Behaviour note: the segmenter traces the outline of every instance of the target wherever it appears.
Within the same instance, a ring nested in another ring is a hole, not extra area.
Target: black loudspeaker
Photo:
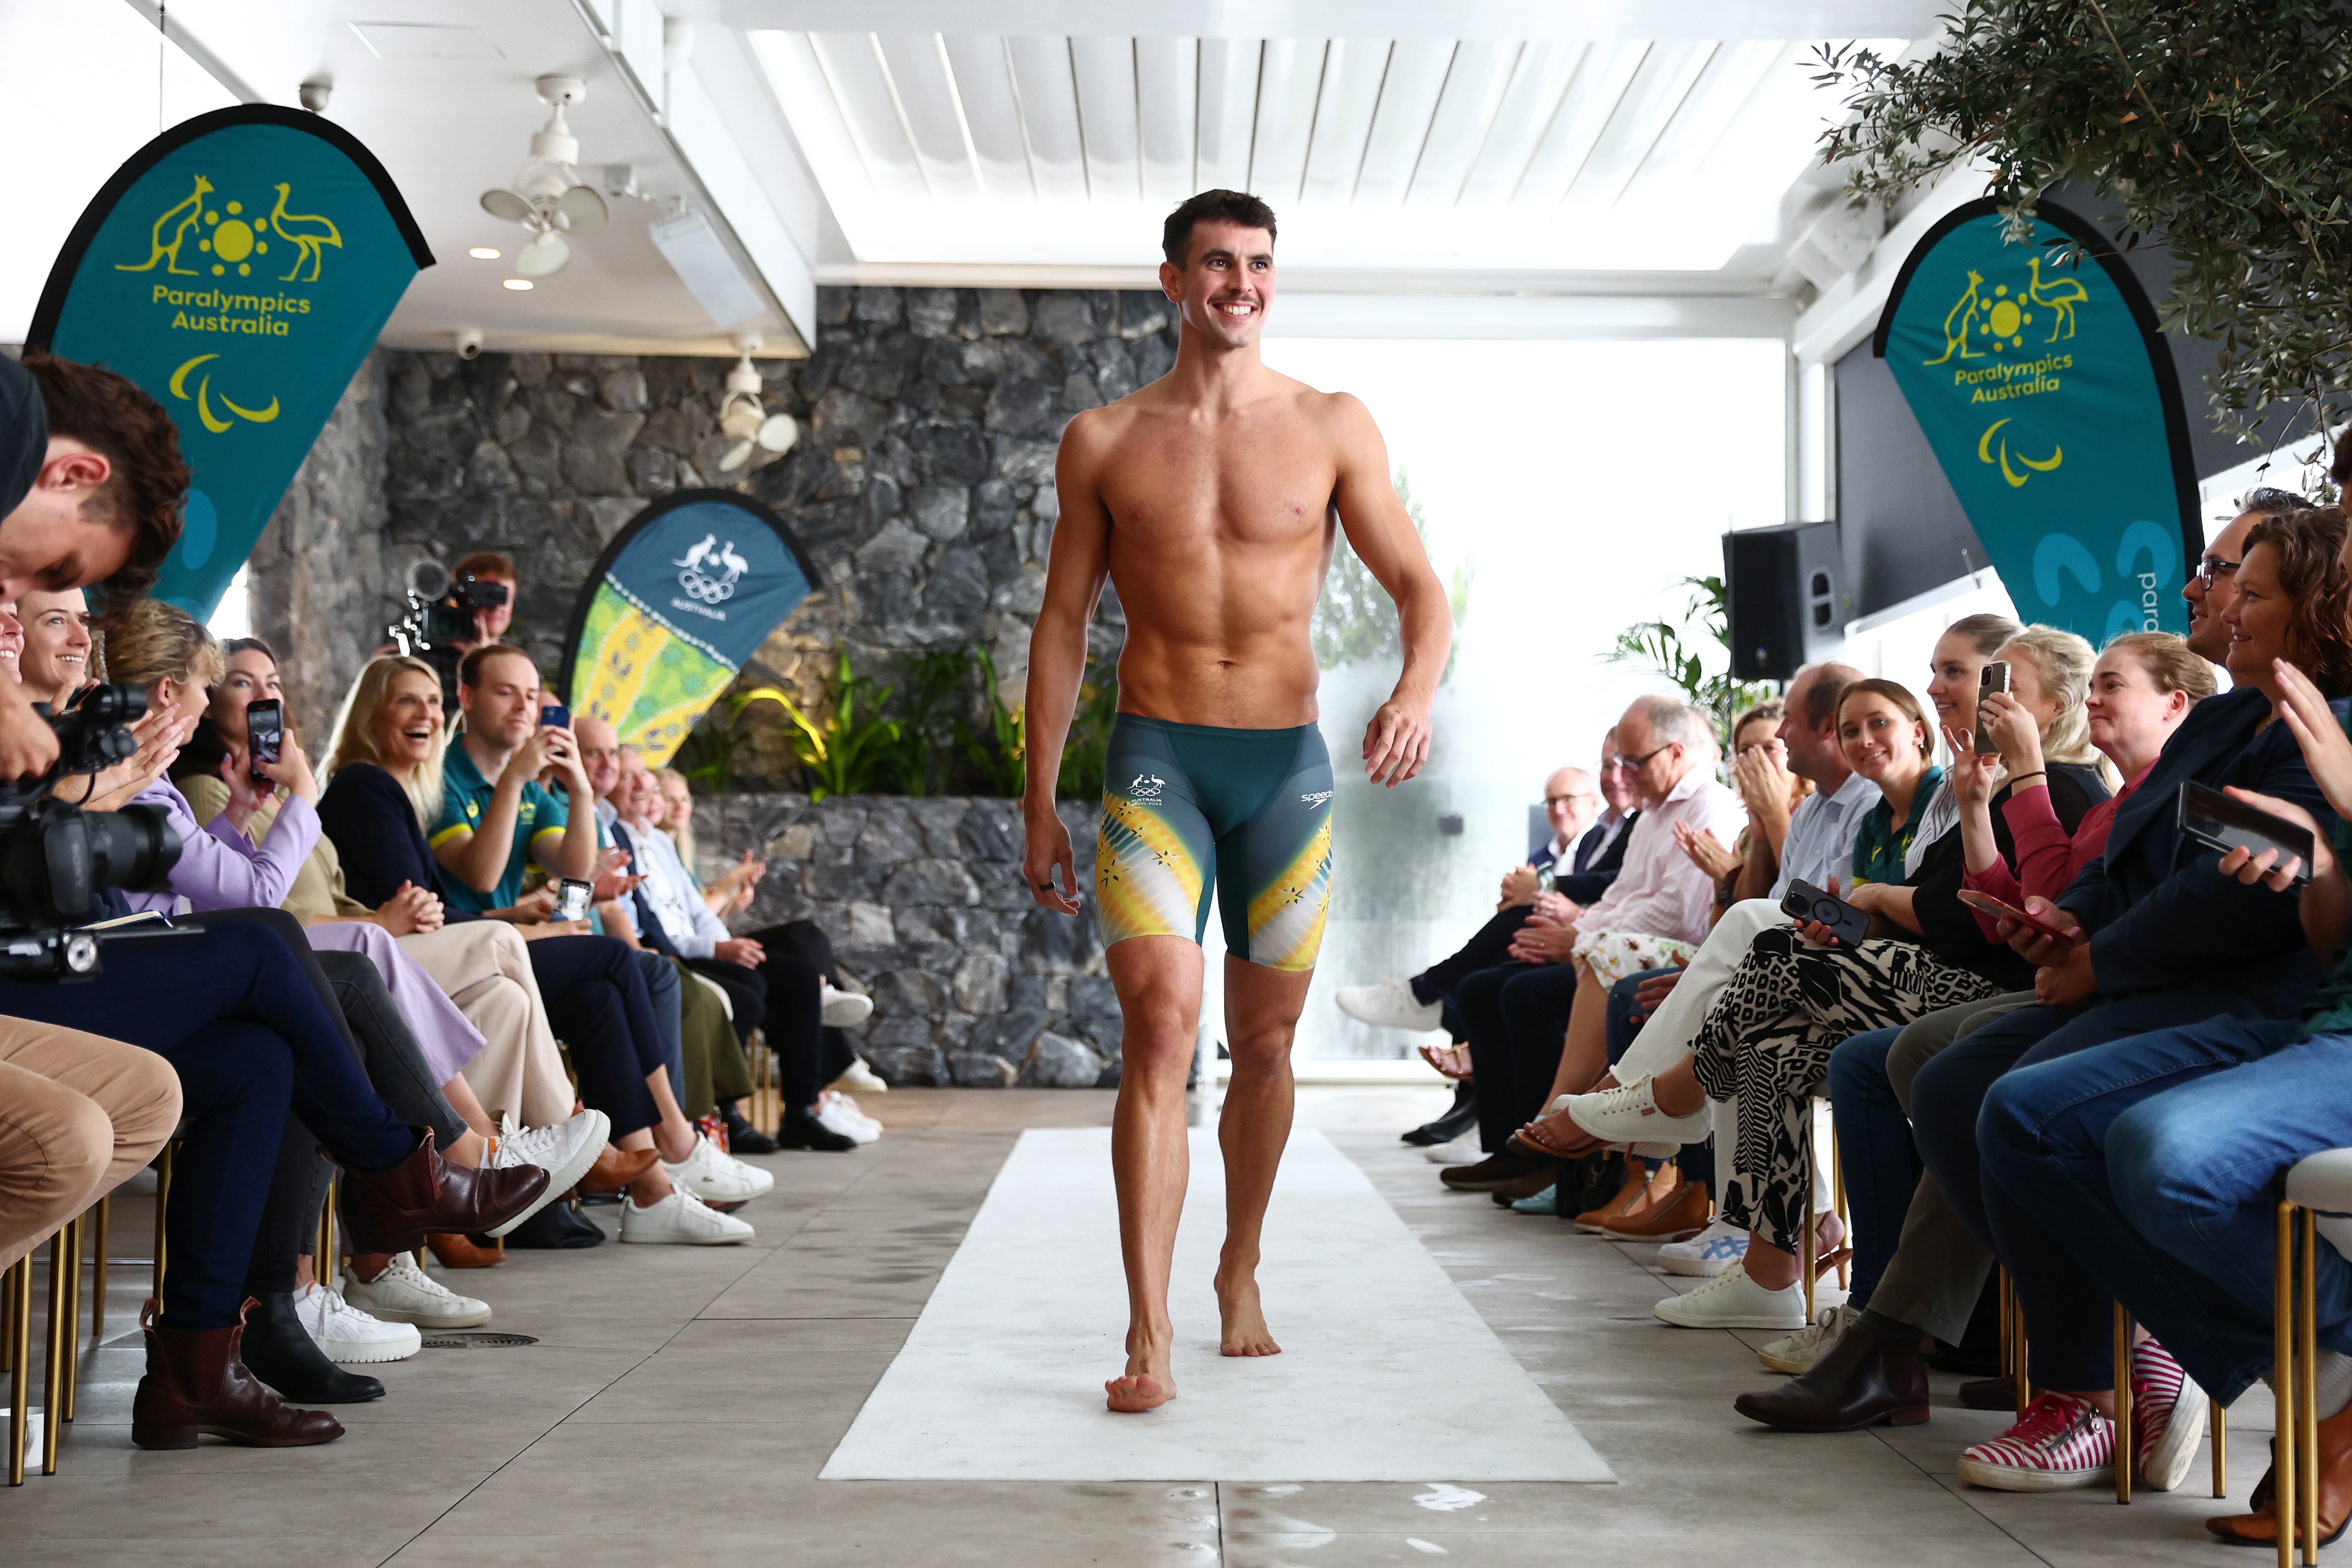
[[[1822,521],[1736,531],[1723,535],[1731,675],[1742,680],[1788,680],[1802,666],[1833,652],[1843,642],[1843,602],[1839,584],[1841,562],[1837,523]]]

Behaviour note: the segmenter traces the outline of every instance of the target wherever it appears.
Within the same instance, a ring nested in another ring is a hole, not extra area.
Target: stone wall
[[[751,849],[770,864],[754,905],[729,923],[743,933],[791,920],[812,919],[830,938],[845,979],[873,995],[875,1015],[854,1035],[865,1058],[893,1084],[1080,1087],[1116,1081],[1121,1016],[1104,966],[1091,891],[1096,826],[1095,808],[1066,803],[1084,908],[1075,919],[1037,908],[1021,873],[1022,826],[1018,804],[997,799],[836,797],[813,804],[803,795],[765,794],[708,797],[697,803],[696,833],[703,874],[713,877]]]
[[[931,647],[988,647],[1007,686],[1021,679],[1057,504],[1052,477],[1056,441],[1070,415],[1131,392],[1173,364],[1177,325],[1156,292],[862,289],[821,289],[816,348],[806,361],[761,361],[766,407],[802,420],[803,440],[781,459],[762,451],[733,477],[717,468],[729,445],[716,426],[729,361],[617,356],[379,352],[372,356],[296,480],[253,562],[256,626],[301,648],[289,695],[296,714],[321,731],[350,679],[394,615],[406,566],[424,554],[449,562],[482,547],[514,554],[524,576],[514,636],[553,676],[570,609],[599,551],[646,503],[677,489],[734,482],[777,510],[820,566],[820,593],[762,647],[746,681],[785,683],[813,700],[842,645],[860,669],[886,677],[900,656]],[[746,769],[786,786],[797,782],[772,706],[756,706],[745,724],[760,731]],[[1122,631],[1108,595],[1095,651],[1114,652]]]

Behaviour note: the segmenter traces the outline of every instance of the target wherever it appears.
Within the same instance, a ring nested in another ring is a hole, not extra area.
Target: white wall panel
[[[1135,49],[1129,38],[1072,37],[1070,45],[1091,195],[1094,202],[1133,202],[1140,196],[1141,182],[1137,110]]]
[[[1306,205],[1347,205],[1352,199],[1391,50],[1388,40],[1347,39],[1330,42],[1307,162],[1302,195]]]
[[[1027,132],[1032,171],[1040,197],[1084,201],[1087,195],[1087,171],[1067,39],[1058,37],[1018,37],[1009,39],[1009,51],[1023,123]]]
[[[1029,197],[1034,195],[1019,105],[1013,91],[1004,40],[999,37],[957,35],[942,39],[986,194],[992,197]]]

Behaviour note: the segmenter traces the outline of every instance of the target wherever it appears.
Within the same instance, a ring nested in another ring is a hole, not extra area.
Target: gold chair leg
[[[153,1221],[152,1275],[149,1311],[155,1314],[162,1313],[167,1255],[165,1215],[173,1177],[176,1141],[167,1141],[163,1151],[158,1175]]]
[[[59,1417],[63,1407],[66,1370],[66,1345],[73,1327],[66,1313],[69,1249],[65,1228],[61,1228],[50,1237],[50,1273],[47,1291],[47,1358],[44,1382],[41,1474],[55,1475]]]
[[[2297,1417],[2294,1342],[2294,1205],[2283,1200],[2278,1205],[2275,1219],[2273,1392],[2275,1402],[2275,1429],[2273,1464],[2273,1511],[2279,1568],[2294,1568],[2294,1542],[2300,1511],[2295,1503],[2299,1468],[2296,1460]]]
[[[25,1477],[32,1360],[30,1350],[30,1253],[0,1274],[0,1291],[7,1304],[7,1334],[9,1363],[12,1369],[12,1395],[8,1412],[6,1479],[8,1487],[22,1486]]]
[[[2315,1295],[2315,1211],[2300,1210],[2297,1363],[2297,1454],[2301,1475],[2297,1488],[2304,1562],[2314,1566],[2318,1562],[2317,1491]]]
[[[2132,1391],[2129,1373],[2133,1320],[2120,1300],[2113,1306],[2114,1362],[2113,1395],[2115,1407],[2116,1453],[2115,1463],[2116,1502],[2126,1505],[2131,1501],[2132,1481],[2136,1462],[2136,1445],[2132,1439]]]
[[[110,1216],[110,1194],[100,1199],[95,1209],[95,1230],[92,1260],[91,1344],[94,1351],[102,1342],[106,1314]]]
[[[2217,1398],[2209,1398],[2211,1441],[2212,1496],[2218,1499],[2226,1498],[2228,1491],[2228,1443],[2227,1409]]]
[[[58,1332],[64,1353],[64,1371],[59,1421],[68,1424],[75,1419],[79,1374],[80,1279],[87,1218],[86,1214],[69,1221],[64,1232],[68,1246],[63,1310]]]
[[[1836,1142],[1832,1122],[1832,1205],[1846,1236],[1842,1245],[1849,1255],[1848,1260],[1838,1265],[1839,1282],[1841,1289],[1850,1289],[1852,1241],[1848,1211],[1847,1191],[1843,1173],[1842,1153]]]

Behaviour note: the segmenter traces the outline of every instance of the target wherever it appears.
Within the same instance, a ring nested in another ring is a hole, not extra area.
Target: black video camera
[[[163,807],[135,805],[115,812],[85,811],[56,795],[61,781],[101,770],[129,758],[138,749],[128,725],[146,712],[146,693],[132,685],[92,687],[76,706],[47,718],[59,741],[59,760],[42,777],[0,783],[0,975],[18,979],[87,978],[98,972],[100,933],[73,929],[89,921],[99,910],[98,889],[159,889],[181,853],[182,842]]]
[[[410,572],[403,618],[388,629],[394,647],[404,656],[415,656],[453,642],[470,639],[475,636],[475,613],[508,605],[511,592],[505,583],[485,580],[470,574],[453,580],[438,562],[420,561]]]

